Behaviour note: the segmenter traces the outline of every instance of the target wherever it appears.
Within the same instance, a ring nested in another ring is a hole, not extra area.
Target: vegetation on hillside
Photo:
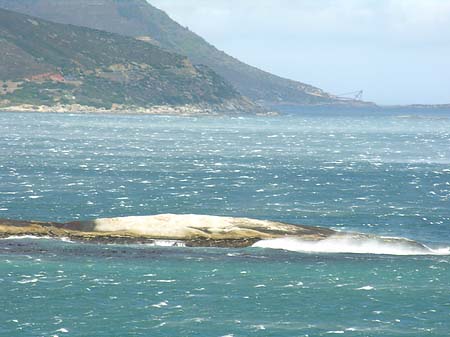
[[[249,102],[243,98],[231,85],[207,67],[193,65],[186,57],[165,51],[151,44],[128,37],[106,32],[70,25],[59,24],[0,9],[0,79],[8,88],[8,83],[14,83],[17,87],[14,91],[5,89],[5,93],[0,92],[0,100],[7,101],[12,104],[79,104],[109,108],[114,104],[125,104],[131,106],[148,106],[166,104],[178,105],[206,103],[213,104],[221,104],[231,100],[248,106]]]
[[[148,4],[146,0],[98,0],[94,1],[86,0],[0,0],[0,7],[7,8],[37,16],[56,22],[67,23],[94,28],[129,36],[138,37],[142,40],[147,40],[170,51],[189,57],[194,63],[207,65],[231,83],[242,94],[254,100],[268,105],[287,104],[322,104],[343,103],[332,96],[313,86],[279,77],[245,64],[217,49],[199,36],[174,21],[164,12]]]

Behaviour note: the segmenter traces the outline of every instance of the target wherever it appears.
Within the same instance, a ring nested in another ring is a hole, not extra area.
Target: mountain
[[[125,36],[87,28],[50,22],[0,8],[0,100],[5,104],[13,105],[28,104],[52,106],[58,104],[65,105],[76,104],[109,109],[114,106],[150,107],[157,105],[185,105],[200,104],[226,110],[248,110],[255,107],[248,99],[243,98],[230,84],[206,66],[193,65],[187,57],[171,53],[151,44]]]
[[[146,0],[0,0],[0,7],[5,8],[43,18],[51,21],[88,27],[134,37],[176,53],[187,56],[196,64],[203,64],[208,66],[227,80],[241,93],[255,101],[269,106],[321,104],[347,104],[358,103],[358,101],[342,101],[313,86],[279,77],[245,64],[217,49],[199,36],[174,21],[164,12],[152,6]]]

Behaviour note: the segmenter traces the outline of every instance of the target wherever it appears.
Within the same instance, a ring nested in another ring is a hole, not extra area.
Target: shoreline
[[[88,106],[77,104],[48,106],[44,105],[38,105],[24,104],[8,106],[0,106],[0,112],[13,113],[44,113],[67,114],[78,114],[133,115],[157,115],[180,116],[210,116],[233,115],[275,116],[279,114],[274,111],[265,111],[263,108],[259,109],[244,107],[236,107],[231,103],[229,104],[221,104],[217,105],[201,104],[171,105],[157,105],[150,107],[144,107],[117,105],[109,109],[108,108]]]
[[[20,234],[10,235],[0,234],[0,240],[5,239],[18,239],[25,238],[48,239],[59,240],[66,242],[106,245],[112,244],[115,245],[129,245],[133,244],[152,245],[164,247],[204,248],[225,248],[238,249],[251,247],[262,240],[257,238],[251,239],[234,239],[219,240],[197,239],[183,240],[163,239],[159,239],[121,235],[90,236],[86,234],[80,235],[74,235],[68,234],[67,236],[47,235],[31,232]],[[171,244],[166,244],[160,245],[159,242],[166,242]]]

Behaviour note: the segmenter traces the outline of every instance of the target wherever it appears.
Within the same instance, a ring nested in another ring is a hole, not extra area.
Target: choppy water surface
[[[29,114],[2,114],[0,120],[0,218],[14,218],[62,221],[87,218],[166,213],[193,213],[252,217],[416,239],[436,249],[450,247],[450,121],[447,117],[401,118],[397,116],[336,116],[328,115],[260,118],[246,117],[187,118],[183,117]],[[0,240],[0,335],[11,336],[281,336],[315,336],[339,334],[354,336],[447,336],[450,329],[450,259],[447,255],[425,256],[394,256],[374,254],[299,253],[257,248],[242,250],[163,248],[140,246],[94,246],[43,240]]]

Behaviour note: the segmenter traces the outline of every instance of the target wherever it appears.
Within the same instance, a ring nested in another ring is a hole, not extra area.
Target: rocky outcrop
[[[277,222],[244,218],[238,218],[196,215],[183,215],[165,214],[163,215],[99,219],[87,221],[64,223],[60,223],[29,221],[0,220],[0,237],[20,236],[29,235],[55,237],[63,237],[78,241],[122,243],[140,243],[151,242],[155,240],[176,240],[183,241],[186,246],[207,247],[248,247],[261,240],[293,236],[309,240],[320,240],[337,233],[325,228],[293,225]]]
[[[327,228],[295,225],[272,221],[254,219],[198,215],[187,215],[163,214],[162,215],[109,218],[63,223],[28,221],[0,220],[0,238],[28,235],[57,238],[67,238],[74,241],[101,243],[154,243],[161,240],[170,240],[183,246],[192,247],[229,247],[236,248],[249,247],[257,243],[259,247],[277,247],[281,249],[287,249],[284,245],[290,241],[275,241],[281,239],[301,240],[305,245],[319,243],[323,245],[332,245],[345,243],[350,241],[353,246],[381,245],[385,251],[396,251],[397,248],[418,254],[430,252],[429,248],[415,241],[401,238],[385,238],[367,234],[338,232]],[[328,247],[320,247],[323,251],[327,251]],[[351,248],[356,252],[360,249]]]
[[[152,216],[138,216],[132,217],[99,219],[90,221],[68,223],[62,226],[67,229],[101,233],[119,232],[142,237],[151,237],[157,239],[190,240],[202,239],[211,240],[266,239],[287,236],[299,236],[312,239],[318,239],[333,235],[335,231],[323,228],[292,225],[278,222],[245,218],[239,218],[199,215],[185,215],[164,214]]]

